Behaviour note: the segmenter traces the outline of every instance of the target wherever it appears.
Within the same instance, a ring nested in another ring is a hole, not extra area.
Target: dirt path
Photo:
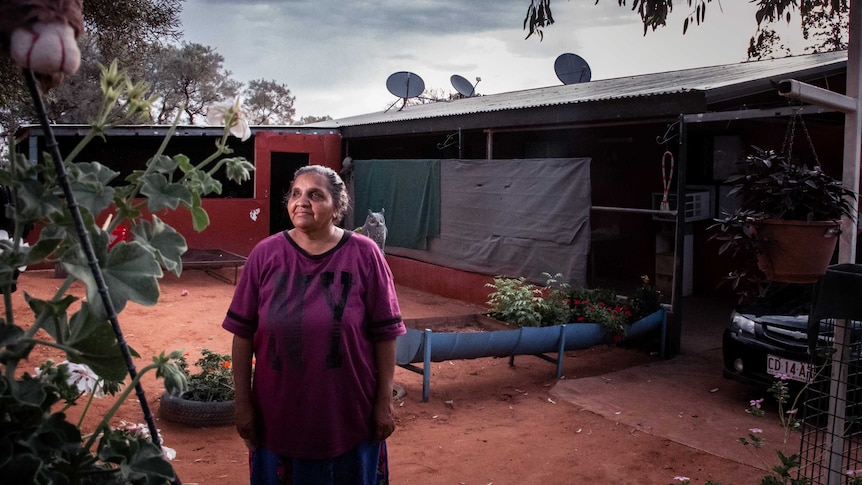
[[[421,402],[421,376],[398,367],[395,382],[405,387],[407,395],[396,402],[397,431],[389,441],[392,484],[442,485],[571,484],[675,484],[674,476],[688,476],[695,485],[711,480],[729,484],[758,483],[765,472],[618,423],[553,397],[554,365],[536,358],[521,356],[511,368],[507,359],[489,358],[433,363],[430,402]],[[235,287],[200,271],[186,271],[181,278],[165,276],[160,303],[154,307],[129,306],[119,318],[127,340],[141,355],[140,368],[159,352],[184,349],[193,363],[204,348],[229,353],[231,336],[219,327]],[[173,465],[184,484],[247,484],[247,453],[232,427],[194,429],[160,420],[158,424],[168,446],[178,450]],[[567,353],[565,373],[571,379],[596,376],[633,366],[657,362],[658,358],[646,348],[602,347]],[[405,318],[472,313],[478,308],[404,288],[398,288]],[[18,323],[28,322],[24,292],[46,299],[60,284],[51,271],[28,271],[21,276],[14,302]],[[162,388],[150,375],[144,380],[149,406],[157,413]],[[144,422],[138,404],[131,398],[116,420]],[[63,357],[41,346],[32,354],[30,364],[35,368],[41,359]],[[107,400],[97,401],[85,421],[85,428],[111,403]]]

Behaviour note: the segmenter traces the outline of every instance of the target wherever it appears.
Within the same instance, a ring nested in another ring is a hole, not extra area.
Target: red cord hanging
[[[665,211],[670,211],[669,202],[669,194],[675,166],[675,162],[673,154],[669,151],[665,151],[662,157],[661,162],[663,189],[663,196],[661,201],[660,210]],[[666,161],[669,157],[669,171],[666,172]]]

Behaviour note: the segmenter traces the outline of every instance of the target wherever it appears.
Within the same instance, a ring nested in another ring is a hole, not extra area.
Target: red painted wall
[[[493,277],[464,271],[391,255],[385,255],[393,274],[396,284],[402,285],[422,291],[479,305],[485,305],[492,290],[484,285],[488,283],[493,283]]]
[[[157,214],[185,237],[189,248],[202,249],[223,249],[246,256],[257,242],[269,235],[270,220],[269,189],[271,177],[271,152],[307,153],[311,164],[321,164],[337,170],[341,169],[341,136],[336,133],[315,134],[267,131],[255,133],[254,166],[254,199],[207,198],[202,203],[210,218],[210,226],[201,233],[194,231],[190,215],[185,211]]]

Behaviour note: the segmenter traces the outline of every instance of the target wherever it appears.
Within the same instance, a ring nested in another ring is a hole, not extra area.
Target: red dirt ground
[[[430,402],[421,402],[421,376],[397,367],[396,383],[404,386],[407,395],[395,403],[398,428],[389,441],[391,484],[451,485],[560,484],[671,484],[678,475],[690,477],[695,485],[711,480],[729,484],[758,484],[764,472],[614,422],[551,397],[550,391],[555,382],[554,365],[531,356],[520,356],[511,368],[507,359],[487,358],[433,363]],[[159,304],[151,308],[130,304],[119,317],[127,341],[142,357],[136,364],[140,370],[158,353],[183,348],[193,363],[204,348],[229,353],[231,336],[219,327],[235,287],[198,270],[188,270],[179,278],[168,274],[161,283],[162,293]],[[232,426],[197,429],[157,420],[166,445],[178,451],[173,465],[184,484],[247,484],[247,451]],[[595,376],[659,360],[647,349],[602,346],[587,350],[567,353],[565,373],[570,379]],[[399,286],[399,298],[405,319],[479,312],[483,309]],[[47,299],[61,283],[50,270],[23,272],[13,299],[17,324],[25,325],[31,319],[24,303],[24,293]],[[162,387],[150,374],[143,379],[148,404],[157,416]],[[142,412],[134,396],[123,407],[115,421],[143,422]],[[47,357],[63,360],[56,351],[39,346],[30,357],[32,368]],[[85,421],[85,429],[111,404],[110,399],[98,400]],[[81,296],[81,283],[76,283],[72,291]],[[82,405],[68,413],[76,418]],[[234,270],[223,270],[232,279]]]

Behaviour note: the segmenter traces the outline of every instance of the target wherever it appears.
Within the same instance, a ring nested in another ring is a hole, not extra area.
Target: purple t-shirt
[[[222,328],[242,337],[253,338],[256,361],[253,378],[253,397],[256,409],[262,419],[258,433],[264,447],[283,456],[306,459],[325,459],[337,456],[372,438],[371,419],[377,388],[374,342],[395,338],[406,332],[400,313],[391,271],[376,244],[366,237],[345,230],[345,235],[333,249],[321,255],[311,255],[303,250],[284,232],[270,236],[257,244],[248,257]]]

